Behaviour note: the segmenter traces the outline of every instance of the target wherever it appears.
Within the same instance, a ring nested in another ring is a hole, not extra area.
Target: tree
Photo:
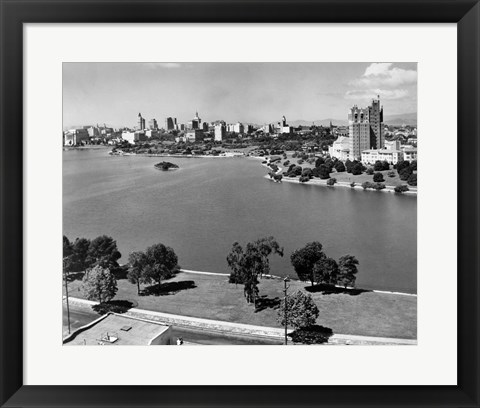
[[[71,268],[72,257],[73,253],[73,245],[65,235],[63,235],[63,271],[65,272],[69,272]]]
[[[390,165],[388,161],[384,160],[382,163],[383,167],[382,170],[390,170]]]
[[[319,171],[319,175],[320,179],[326,179],[330,178],[330,170],[328,166],[324,164],[323,164],[318,167]]]
[[[296,329],[307,327],[314,325],[319,315],[319,310],[311,295],[299,290],[286,298],[286,303],[284,298],[283,299],[278,310],[277,320],[283,326],[287,323],[287,325]],[[287,322],[285,320],[285,304],[287,311],[286,309]]]
[[[115,295],[118,289],[117,286],[117,282],[114,275],[110,271],[110,270],[99,265],[96,266],[86,271],[82,281],[82,290],[85,296],[89,300],[95,300],[101,303],[110,301]]]
[[[343,162],[339,160],[335,163],[334,167],[337,172],[345,172],[346,170],[346,168]]]
[[[325,161],[322,157],[318,157],[315,162],[315,167],[319,167],[320,165],[325,163]]]
[[[327,180],[327,185],[329,186],[333,186],[335,185],[337,181],[336,178],[331,178]]]
[[[348,159],[347,159],[345,163],[346,170],[348,173],[352,173],[353,162]]]
[[[400,170],[399,171],[399,176],[401,180],[406,181],[411,176],[413,172],[410,166],[406,166],[408,167],[404,167]]]
[[[337,283],[338,275],[339,271],[337,263],[334,259],[326,257],[317,262],[314,266],[314,275],[316,284],[322,283],[335,285]]]
[[[117,261],[121,256],[120,252],[118,251],[116,241],[111,237],[104,235],[98,237],[91,241],[86,254],[86,262],[87,266],[91,266],[100,265],[106,268],[118,268],[118,264]]]
[[[137,285],[137,294],[140,295],[140,284],[145,282],[143,270],[146,263],[146,253],[139,251],[137,252],[132,252],[129,256],[129,269],[127,275],[127,280],[131,283]]]
[[[395,177],[395,171],[390,171],[387,173],[388,177]]]
[[[354,175],[358,175],[362,174],[363,169],[363,165],[362,167],[361,163],[357,162],[352,167],[352,171],[350,172]]]
[[[356,274],[358,273],[358,269],[359,261],[352,255],[345,255],[339,258],[338,267],[338,278],[337,283],[345,287],[350,286],[354,286],[356,279]]]
[[[377,171],[382,171],[383,169],[383,163],[379,160],[377,160],[374,165],[374,171],[379,172]]]
[[[71,242],[66,236],[63,236],[63,259],[64,269],[68,272],[78,272],[83,271],[87,268],[86,259],[86,255],[90,242],[88,239],[82,238],[77,238],[75,242]]]
[[[173,249],[164,245],[164,244],[159,243],[148,247],[145,253],[145,257],[139,258],[143,262],[142,273],[143,281],[148,284],[154,283],[161,284],[162,279],[167,279],[173,276],[173,275],[179,271],[178,258]]]
[[[417,186],[417,175],[416,173],[412,173],[408,178],[407,183],[411,186]]]
[[[383,182],[384,180],[383,174],[379,172],[378,172],[373,175],[373,181],[378,183],[379,182]]]
[[[230,252],[227,256],[227,262],[232,271],[230,275],[229,282],[238,284],[239,283],[244,284],[244,295],[248,303],[254,303],[256,306],[256,301],[259,292],[258,287],[258,277],[270,273],[269,256],[272,254],[277,254],[283,257],[283,250],[273,236],[259,239],[253,242],[247,243],[245,249],[237,242],[234,243]]]
[[[400,175],[400,173],[401,170],[407,167],[410,167],[410,163],[409,161],[401,160],[400,161],[399,160],[395,166],[395,167]]]
[[[314,285],[315,281],[315,276],[314,267],[317,262],[327,257],[326,256],[322,249],[323,247],[321,243],[314,241],[306,244],[303,248],[295,250],[291,255],[291,262],[298,277],[302,281],[310,281],[312,286]]]
[[[374,173],[374,169],[370,167],[369,166],[366,170],[366,174],[369,175],[373,175]]]

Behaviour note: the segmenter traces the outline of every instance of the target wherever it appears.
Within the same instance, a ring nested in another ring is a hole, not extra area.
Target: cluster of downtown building
[[[165,120],[165,126],[163,130],[167,132],[172,132],[176,134],[175,140],[177,143],[182,142],[201,142],[207,140],[213,140],[219,142],[224,141],[228,134],[233,134],[241,136],[246,135],[251,135],[260,131],[267,134],[292,133],[294,129],[286,123],[286,119],[284,116],[281,122],[274,124],[268,124],[259,128],[251,124],[237,122],[229,124],[222,120],[211,122],[202,122],[197,110],[194,118],[184,124],[177,123],[177,119],[173,117],[167,117]],[[148,123],[148,128],[145,127],[145,120],[139,112],[137,129],[133,131],[124,131],[122,134],[122,139],[133,143],[145,141],[150,137],[155,136],[159,129],[157,121],[152,118]]]
[[[222,120],[211,122],[203,122],[197,111],[195,117],[186,123],[179,124],[176,118],[172,117],[166,117],[164,128],[160,128],[156,119],[151,119],[147,122],[140,112],[137,118],[137,124],[133,129],[127,128],[117,131],[111,128],[96,126],[88,126],[78,127],[66,130],[63,135],[65,146],[73,146],[97,140],[107,141],[111,144],[119,143],[122,141],[127,141],[132,144],[147,141],[149,138],[157,136],[165,132],[169,134],[174,134],[176,143],[183,142],[196,142],[209,141],[213,140],[219,142],[223,141],[229,136],[233,134],[240,137],[246,137],[260,134],[269,134],[273,135],[293,133],[294,128],[288,125],[284,116],[279,123],[266,124],[260,127],[251,124],[238,122],[229,124]]]
[[[281,135],[308,133],[311,127],[302,126],[295,128],[287,123],[285,116],[279,122],[267,124],[261,126],[237,122],[228,124],[222,120],[211,122],[203,122],[196,111],[194,118],[185,123],[178,123],[176,117],[166,117],[164,127],[160,128],[156,119],[150,119],[147,123],[145,118],[139,112],[136,125],[133,129],[126,128],[119,130],[115,130],[106,126],[87,126],[70,129],[64,132],[64,145],[72,146],[91,142],[95,140],[114,145],[126,141],[132,144],[138,144],[166,133],[178,143],[185,142],[195,143],[204,142],[222,142],[234,135],[239,138],[248,139],[266,135],[275,138]],[[372,164],[379,160],[395,164],[401,160],[417,160],[417,132],[415,127],[407,126],[395,129],[384,124],[383,117],[383,109],[379,98],[373,100],[370,106],[363,108],[356,105],[351,108],[348,114],[348,126],[333,126],[331,122],[327,129],[329,134],[338,137],[328,149],[329,155],[343,161],[348,159],[360,161],[366,164]]]
[[[355,105],[350,109],[348,116],[349,128],[336,130],[338,137],[329,148],[329,155],[343,161],[350,160],[355,160],[360,161],[365,164],[373,164],[377,161],[385,161],[394,164],[402,160],[417,160],[417,133],[416,128],[411,129],[409,128],[398,129],[392,132],[383,124],[383,108],[380,104],[380,98],[372,100],[371,105],[365,108],[361,108]],[[390,140],[386,140],[386,136],[389,136]],[[403,144],[402,141],[408,142]]]

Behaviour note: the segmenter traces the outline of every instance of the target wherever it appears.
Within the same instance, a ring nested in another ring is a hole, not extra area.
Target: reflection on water
[[[181,266],[186,269],[217,272],[229,272],[225,258],[234,241],[242,243],[272,234],[285,248],[285,257],[271,259],[272,274],[295,277],[289,258],[292,251],[316,239],[323,244],[327,255],[336,259],[345,254],[353,254],[359,259],[360,267],[357,283],[359,287],[416,293],[416,246],[417,198],[372,191],[367,192],[336,187],[332,188],[286,183],[273,183],[263,178],[266,171],[256,159],[191,159],[171,158],[167,160],[180,165],[180,170],[165,172],[156,170],[152,165],[164,159],[132,156],[110,157],[106,148],[101,150],[67,151],[63,152],[63,202],[64,232],[69,238],[84,237],[93,238],[101,234],[111,235],[116,240],[125,262],[130,251],[141,250],[154,243],[161,242],[172,247],[178,255]]]

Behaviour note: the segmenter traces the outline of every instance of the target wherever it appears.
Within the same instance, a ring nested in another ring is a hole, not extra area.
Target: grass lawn
[[[283,297],[283,280],[262,278],[260,285],[261,306],[256,313],[253,304],[247,304],[244,298],[242,285],[229,284],[226,276],[201,275],[181,272],[176,277],[164,282],[173,291],[158,295],[137,296],[137,287],[124,279],[118,280],[118,292],[114,300],[126,300],[132,302],[134,306],[143,309],[202,318],[273,327],[281,327],[276,321],[278,301]],[[362,293],[352,294],[339,293],[327,294],[321,292],[311,293],[321,313],[316,324],[331,328],[334,333],[386,337],[394,337],[415,339],[417,335],[417,297],[357,291]],[[69,283],[70,296],[83,297],[80,287],[81,281],[77,280]],[[299,290],[304,290],[309,284],[291,280],[289,293]]]

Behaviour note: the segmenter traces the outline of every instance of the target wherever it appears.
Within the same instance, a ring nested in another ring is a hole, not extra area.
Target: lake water
[[[356,287],[416,293],[417,235],[417,197],[370,191],[365,191],[290,183],[273,183],[263,177],[267,171],[258,160],[251,158],[210,158],[206,159],[170,158],[165,159],[179,165],[179,170],[165,172],[154,169],[153,165],[165,158],[125,156],[108,156],[108,149],[92,150],[72,150],[63,152],[63,213],[64,233],[71,240],[77,237],[93,238],[104,233],[116,239],[124,263],[131,251],[142,250],[155,243],[163,243],[174,248],[182,268],[193,270],[230,273],[225,258],[235,240],[242,244],[272,234],[285,249],[285,257],[274,256],[271,260],[271,272],[276,275],[296,277],[290,262],[290,253],[312,241],[321,241],[327,255],[336,259],[345,254],[355,255],[360,263]]]

